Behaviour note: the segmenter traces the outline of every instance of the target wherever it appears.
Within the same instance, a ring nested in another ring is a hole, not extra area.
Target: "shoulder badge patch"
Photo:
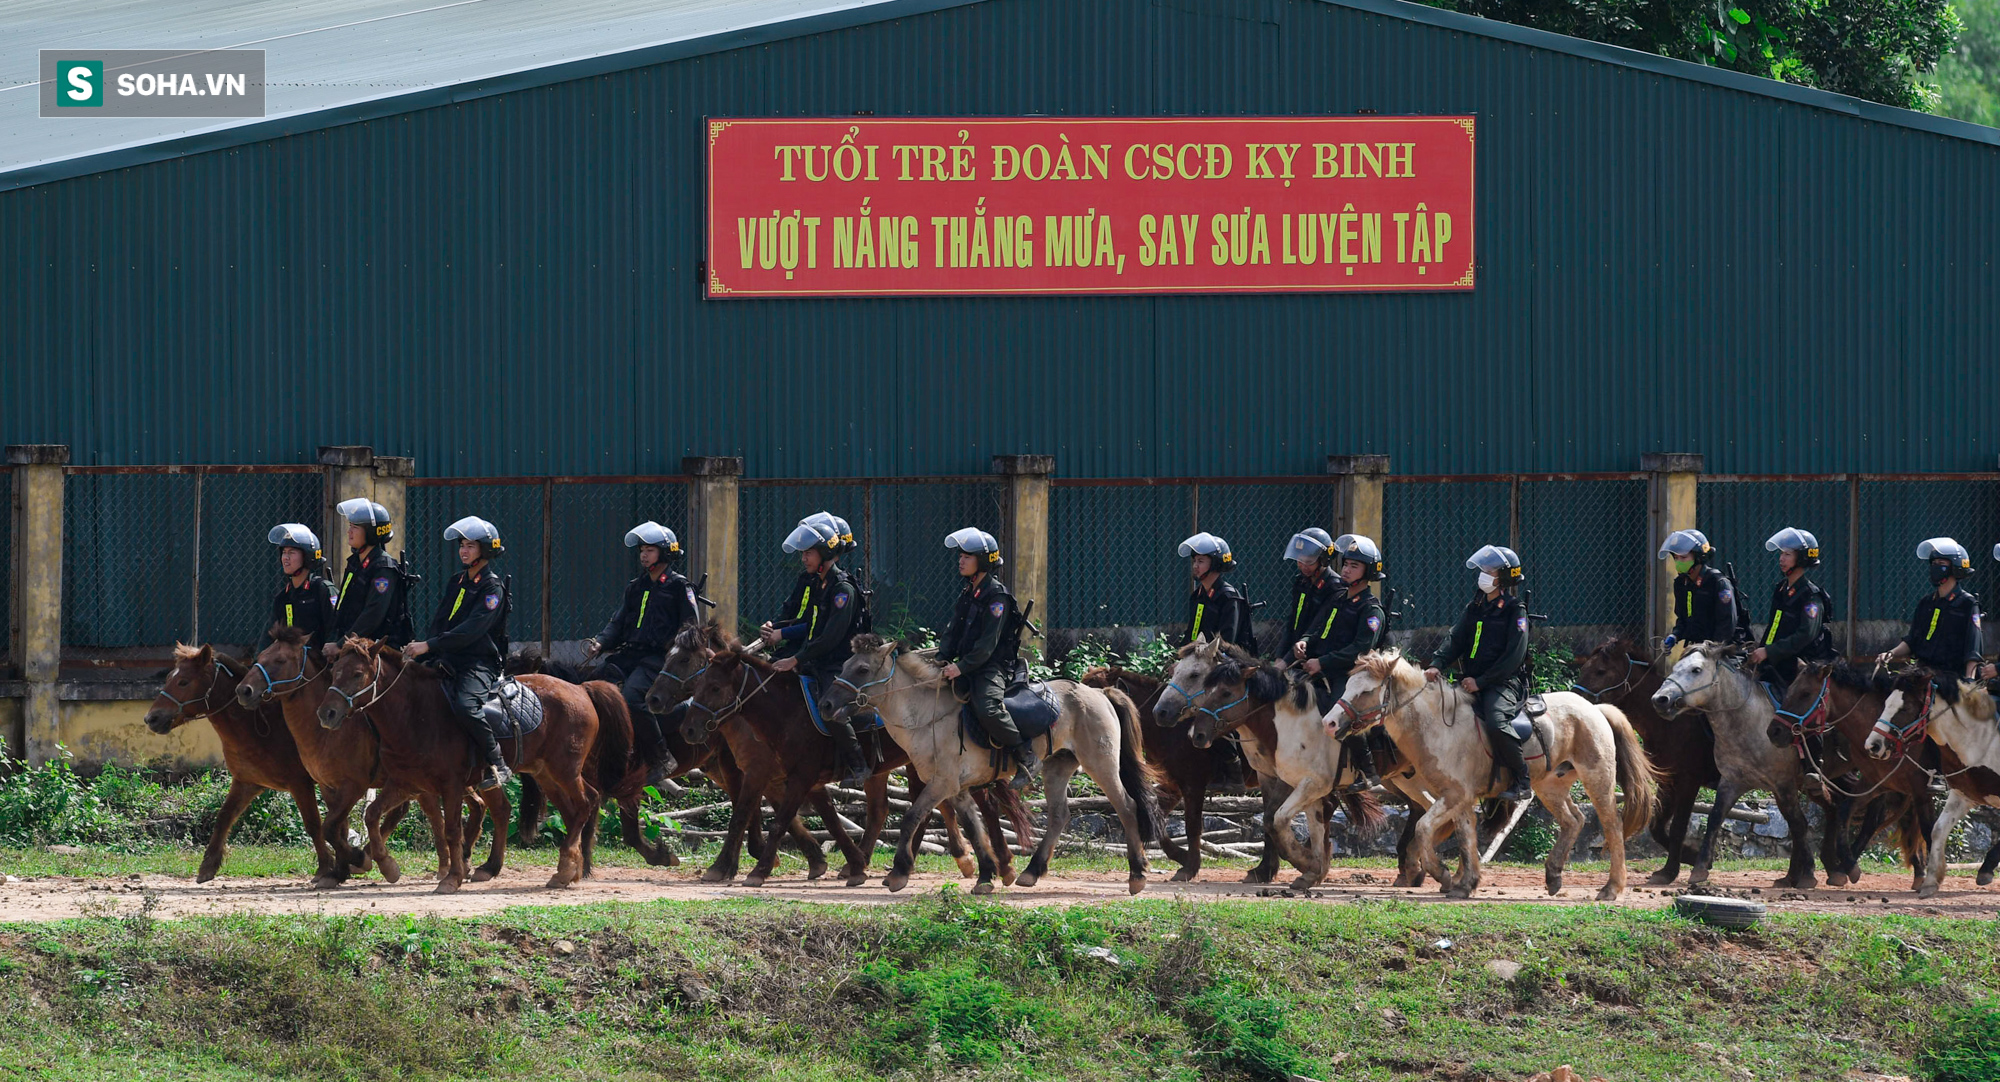
[[[1718,600],[1723,603],[1727,603],[1733,600],[1733,592],[1730,587],[1725,585],[1720,590],[1718,594]]]
[[[1808,619],[1816,619],[1820,618],[1822,610],[1821,605],[1816,601],[1809,601],[1805,608],[1805,614]]]
[[[1981,613],[1975,610],[1972,615],[1972,625],[1976,628],[1981,628]]]
[[[485,607],[490,610],[494,610],[498,608],[501,599],[499,592],[491,592],[486,595],[484,602]]]
[[[1003,616],[1005,612],[1005,603],[1001,600],[995,600],[988,606],[988,610],[991,615],[995,617]]]
[[[1517,617],[1516,622],[1517,630],[1524,632],[1528,630],[1528,620],[1525,614]]]
[[[845,591],[835,593],[832,604],[836,608],[844,608],[847,603],[848,595]]]
[[[1370,615],[1366,622],[1368,627],[1371,632],[1379,632],[1382,622],[1381,617],[1374,615]]]
[[[386,594],[391,586],[390,580],[386,575],[373,580],[373,589],[379,594]]]
[[[686,600],[691,608],[696,606],[696,594],[693,588],[690,586],[685,589]]]

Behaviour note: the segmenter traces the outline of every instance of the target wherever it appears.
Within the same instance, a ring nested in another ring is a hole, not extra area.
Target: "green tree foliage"
[[[1723,0],[1717,4],[1685,0],[1426,0],[1433,6],[1846,94],[1904,108],[1924,109],[1935,105],[1935,93],[1923,80],[1956,40],[1960,22],[1947,0]]]
[[[1956,45],[1937,66],[1936,79],[1940,100],[1938,112],[1959,119],[2000,128],[2000,0],[1963,0],[1955,6],[1963,28]]]

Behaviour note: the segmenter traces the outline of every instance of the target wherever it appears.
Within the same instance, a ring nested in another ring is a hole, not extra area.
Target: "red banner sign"
[[[709,119],[707,289],[709,297],[1184,293],[1466,290],[1474,288],[1474,120],[1469,117],[1280,118]]]

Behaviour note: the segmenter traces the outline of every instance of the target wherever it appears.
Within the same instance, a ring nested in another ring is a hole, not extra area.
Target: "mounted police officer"
[[[1022,622],[1013,597],[994,573],[1005,564],[994,536],[975,528],[965,528],[948,535],[944,547],[957,553],[957,571],[965,581],[937,650],[936,661],[944,663],[943,676],[953,682],[954,693],[969,703],[993,747],[1009,751],[1019,766],[1009,787],[1018,790],[1029,786],[1039,774],[1040,763],[1029,742],[1023,739],[1004,702],[1005,693],[1015,671]]]
[[[1359,657],[1382,644],[1386,626],[1386,612],[1368,584],[1387,577],[1379,546],[1367,536],[1346,533],[1332,543],[1339,560],[1340,588],[1324,603],[1310,637],[1295,653],[1304,659],[1304,670],[1338,693]],[[1361,775],[1363,788],[1381,784],[1365,734],[1350,737],[1345,744],[1349,760]]]
[[[347,523],[348,556],[338,592],[338,611],[327,643],[328,653],[349,635],[378,640],[399,648],[410,642],[414,635],[408,611],[404,570],[383,548],[393,539],[393,528],[388,511],[383,505],[361,498],[343,501],[335,508]]]
[[[1294,564],[1297,571],[1285,611],[1286,628],[1282,642],[1289,644],[1293,660],[1304,659],[1321,611],[1343,585],[1337,571],[1333,538],[1324,530],[1313,526],[1292,535],[1281,558]]]
[[[457,541],[457,555],[463,569],[448,582],[431,621],[427,639],[410,644],[404,652],[410,658],[430,656],[445,676],[445,689],[451,712],[488,765],[477,786],[481,791],[501,787],[510,776],[497,735],[505,719],[495,696],[508,646],[507,619],[510,607],[507,583],[490,565],[504,550],[497,527],[482,518],[470,516],[457,520],[444,531],[444,539]]]
[[[281,577],[264,630],[253,653],[261,653],[271,642],[270,627],[278,623],[299,628],[308,633],[307,648],[322,646],[328,641],[334,626],[334,599],[331,585],[326,578],[326,566],[317,536],[302,523],[285,523],[271,528],[267,538],[270,543],[279,546]]]
[[[785,552],[799,556],[808,579],[800,617],[786,620],[782,626],[767,624],[759,632],[764,642],[777,647],[774,669],[800,673],[809,709],[838,676],[843,663],[851,656],[849,644],[864,603],[862,591],[838,564],[838,557],[856,547],[851,534],[839,529],[833,516],[817,516],[801,521],[782,544]],[[849,720],[836,715],[820,719],[835,742],[838,772],[847,786],[857,786],[866,781],[871,769]]]
[[[628,531],[623,539],[627,548],[637,548],[641,573],[628,584],[621,606],[596,637],[583,644],[586,660],[603,655],[598,677],[618,684],[630,709],[638,751],[648,768],[647,783],[657,788],[663,785],[676,767],[661,731],[660,718],[644,706],[647,693],[665,664],[665,655],[679,629],[698,618],[694,587],[670,565],[685,556],[672,530],[649,520]]]
[[[1959,585],[1972,572],[1969,555],[1960,543],[1948,537],[1936,537],[1920,543],[1916,557],[1926,562],[1933,589],[1918,602],[1908,634],[1889,651],[1877,656],[1880,663],[1909,656],[1937,672],[1940,680],[1975,677],[1982,654],[1981,614],[1976,596]]]
[[[1738,613],[1734,585],[1712,565],[1717,556],[1716,550],[1699,530],[1678,530],[1668,536],[1658,552],[1658,559],[1671,559],[1677,573],[1673,583],[1675,623],[1662,645],[1669,648],[1677,642],[1696,643],[1731,643],[1737,639]]]
[[[1254,654],[1256,646],[1248,602],[1240,590],[1223,576],[1236,568],[1233,555],[1226,540],[1206,532],[1200,532],[1184,540],[1178,547],[1179,556],[1190,560],[1190,569],[1194,584],[1187,603],[1187,629],[1178,645],[1186,645],[1205,635],[1216,635]]]
[[[1432,680],[1440,679],[1443,671],[1457,665],[1462,689],[1476,694],[1476,714],[1488,734],[1496,765],[1511,772],[1510,788],[1498,798],[1515,802],[1530,797],[1528,768],[1509,724],[1520,711],[1527,692],[1528,614],[1515,592],[1523,578],[1520,560],[1512,549],[1488,544],[1468,558],[1466,568],[1478,571],[1478,596],[1467,605],[1448,639],[1439,646],[1425,675]]]
[[[1822,660],[1835,656],[1827,621],[1832,606],[1829,594],[1805,573],[1820,564],[1820,547],[1814,534],[1794,527],[1785,527],[1765,541],[1767,551],[1777,551],[1781,581],[1773,588],[1769,622],[1760,643],[1747,658],[1756,668],[1758,678],[1772,685],[1781,697],[1797,674],[1801,661]]]
[[[792,588],[781,608],[779,617],[760,625],[759,633],[762,638],[766,632],[783,629],[806,619],[811,591],[818,578],[817,572],[802,569],[796,577]],[[820,524],[830,528],[836,537],[835,552],[842,552],[858,547],[846,520],[822,511],[800,519],[798,525]]]

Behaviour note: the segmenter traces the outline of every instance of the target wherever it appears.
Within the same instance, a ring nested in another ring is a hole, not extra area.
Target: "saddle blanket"
[[[1058,710],[1052,694],[1046,684],[1015,683],[1009,686],[1003,698],[1003,703],[1025,742],[1047,737],[1058,717]],[[974,713],[970,704],[961,704],[960,717],[962,731],[967,742],[982,749],[994,750],[982,724]]]
[[[497,687],[494,695],[502,709],[504,719],[495,734],[501,740],[515,739],[537,730],[543,721],[543,707],[538,695],[526,686],[511,678],[506,678]]]

